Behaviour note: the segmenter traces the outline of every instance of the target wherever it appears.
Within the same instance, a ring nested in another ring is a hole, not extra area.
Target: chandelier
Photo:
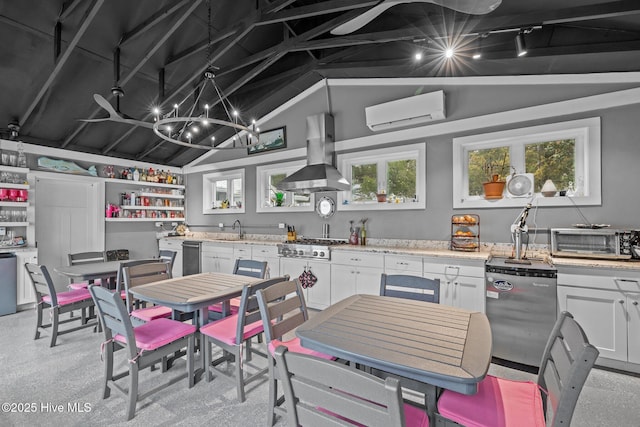
[[[254,121],[250,128],[241,118],[238,112],[222,94],[214,79],[215,73],[210,69],[205,72],[202,84],[194,90],[195,100],[191,106],[187,105],[186,100],[181,103],[173,105],[173,109],[163,115],[158,107],[153,108],[154,120],[152,128],[156,135],[166,141],[179,145],[188,147],[208,150],[215,149],[226,149],[247,148],[259,144],[259,130],[256,126]],[[193,144],[195,140],[199,138],[207,139],[212,132],[212,125],[225,126],[233,129],[235,134],[230,145],[222,146],[214,146],[215,138],[211,136],[211,145]],[[208,87],[213,88],[218,98],[218,102],[222,107],[227,117],[226,119],[215,118],[210,116],[210,111],[215,104],[201,104],[201,98]],[[184,115],[180,116],[180,110],[185,111]]]

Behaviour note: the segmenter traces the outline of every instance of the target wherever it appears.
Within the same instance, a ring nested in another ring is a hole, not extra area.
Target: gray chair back
[[[406,275],[388,275],[383,273],[381,276],[380,291],[380,295],[407,299],[418,300],[435,303],[439,303],[440,287],[440,279],[431,279],[418,276]]]
[[[577,401],[583,386],[599,354],[598,350],[590,343],[581,327],[575,320],[571,314],[565,311],[561,313],[551,333],[543,354],[537,381],[540,387],[547,392],[546,397],[543,401],[545,405],[545,414],[549,414],[549,408],[553,416],[547,418],[547,425],[557,427],[570,425]]]
[[[390,377],[384,380],[335,362],[289,351],[283,346],[279,346],[275,353],[276,365],[283,384],[288,424],[294,426],[320,426],[353,425],[345,422],[344,418],[360,424],[373,427],[406,426],[401,388],[398,379]]]
[[[264,279],[267,274],[267,261],[258,261],[246,259],[236,259],[234,267],[233,274],[236,274],[253,277]]]
[[[115,335],[119,334],[126,337],[129,359],[131,360],[135,357],[137,352],[135,336],[133,330],[133,326],[130,319],[129,313],[120,295],[100,286],[90,285],[88,289],[98,310],[100,321],[103,326],[106,341],[111,340]]]
[[[285,282],[289,280],[289,275],[283,275],[285,276],[278,277],[247,285],[243,288],[243,292],[241,296],[240,304],[238,310],[238,318],[236,334],[236,342],[243,342],[244,329],[245,325],[261,320],[261,315],[256,294],[259,290],[263,290],[281,282]]]
[[[261,289],[256,292],[261,317],[263,322],[266,341],[267,343],[275,339],[282,340],[283,335],[293,330],[308,319],[308,313],[304,297],[303,290],[298,280],[278,282],[277,283],[265,289]],[[292,294],[294,295],[289,298],[285,297]]]
[[[119,292],[124,289],[124,268],[129,266],[133,266],[141,264],[151,263],[158,262],[158,259],[151,258],[147,259],[127,261],[123,261],[119,263],[116,280],[116,292]]]
[[[25,263],[25,268],[31,281],[35,296],[36,303],[40,303],[44,295],[49,295],[51,299],[51,306],[54,307],[58,305],[56,289],[46,266],[30,263]]]
[[[159,250],[159,259],[164,261],[168,263],[170,267],[170,271],[172,271],[173,266],[177,253],[177,251],[167,250]]]
[[[91,252],[86,252],[72,253],[68,254],[68,266],[90,263],[105,262],[107,261],[106,254],[104,251],[89,251]]]
[[[151,261],[143,262],[138,261],[134,262],[127,262],[123,263],[122,270],[123,280],[126,292],[127,306],[130,312],[133,307],[133,298],[129,291],[134,287],[171,278],[171,272],[167,263],[156,259]]]

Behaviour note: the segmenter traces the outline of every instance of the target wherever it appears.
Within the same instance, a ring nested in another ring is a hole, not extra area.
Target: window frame
[[[399,146],[341,154],[337,155],[337,161],[339,165],[339,170],[346,179],[351,183],[351,166],[354,164],[367,163],[367,161],[374,163],[412,159],[416,159],[416,189],[417,201],[406,203],[379,203],[375,201],[354,203],[351,202],[351,191],[342,191],[337,193],[338,203],[337,209],[346,211],[373,210],[406,210],[425,209],[426,205],[426,143],[418,143]]]
[[[453,208],[478,208],[519,207],[535,197],[537,206],[550,206],[597,205],[601,205],[601,125],[599,117],[561,122],[457,138],[453,138]],[[516,151],[511,151],[511,164],[523,168],[517,173],[524,173],[524,148],[526,144],[572,138],[576,141],[575,160],[575,177],[583,179],[583,196],[572,196],[570,201],[567,197],[545,197],[538,193],[531,197],[512,197],[506,196],[498,200],[487,200],[480,196],[468,196],[468,151],[505,146],[515,147]],[[523,157],[514,160],[514,154]]]
[[[232,170],[202,174],[203,184],[202,198],[203,202],[203,214],[219,214],[240,213],[244,213],[246,205],[245,180],[245,169],[235,169],[237,170]],[[242,207],[238,208],[237,206],[230,204],[229,208],[225,209],[216,208],[215,209],[211,207],[214,200],[215,200],[214,195],[216,187],[214,183],[226,180],[229,184],[229,193],[233,194],[233,180],[237,179],[241,179],[241,187]]]
[[[267,190],[267,176],[273,172],[284,173],[288,176],[297,171],[306,165],[306,160],[297,160],[288,162],[258,166],[256,168],[256,213],[292,212],[307,212],[314,211],[315,207],[315,194],[311,192],[309,206],[264,206],[265,191]],[[292,194],[294,192],[284,192]]]

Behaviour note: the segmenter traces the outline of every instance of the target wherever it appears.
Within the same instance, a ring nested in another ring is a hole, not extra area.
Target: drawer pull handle
[[[638,301],[634,301],[631,303],[635,306],[637,306],[639,304]]]
[[[397,262],[398,265],[410,265],[406,262]]]
[[[622,299],[621,298],[618,302],[622,304],[624,304],[625,301]]]
[[[361,259],[357,258],[350,258],[351,261],[361,261]]]

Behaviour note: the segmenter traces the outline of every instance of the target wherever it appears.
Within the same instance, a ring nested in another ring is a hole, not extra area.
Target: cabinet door
[[[233,251],[234,255],[234,259],[252,259],[252,250],[251,246],[247,245],[234,245],[234,249]]]
[[[473,311],[485,312],[485,286],[484,277],[474,277],[460,276],[453,281],[453,294],[452,298],[454,307],[457,307]]]
[[[35,296],[30,279],[24,267],[25,263],[38,263],[37,252],[31,252],[16,252],[17,272],[16,276],[17,280],[17,290],[16,301],[18,306],[35,302]]]
[[[308,267],[310,270],[318,279],[314,286],[306,289],[306,300],[308,307],[316,309],[325,309],[331,305],[331,268],[329,263],[320,261],[318,262],[308,261]]]
[[[176,256],[173,264],[172,273],[172,277],[182,277],[183,273],[183,263],[182,240],[160,239],[158,245],[159,243],[159,250],[170,250],[176,252]]]
[[[383,268],[360,267],[356,269],[356,293],[360,294],[379,295],[380,293],[380,285],[381,275],[383,272]]]
[[[356,268],[352,266],[337,264],[331,264],[331,305],[352,295],[356,294]]]
[[[582,327],[589,340],[600,352],[600,356],[616,360],[627,361],[627,322],[625,310],[626,297],[623,293],[615,291],[601,290],[563,286],[558,286],[558,301],[560,310],[570,312]]]
[[[440,279],[440,298],[439,303],[443,305],[454,306],[453,298],[454,294],[454,281],[449,278],[443,274],[429,273],[425,272],[424,277],[432,279]]]
[[[640,364],[640,294],[630,294],[627,298],[627,309],[629,321],[628,326],[628,361],[632,363]]]
[[[201,267],[203,272],[213,272],[232,273],[235,262],[233,251],[233,247],[228,247],[208,245],[203,247]]]
[[[261,245],[257,245],[252,247],[252,259],[259,261],[265,261],[269,264],[267,264],[268,277],[277,277],[281,275],[280,262],[280,258],[277,254],[277,246]]]

